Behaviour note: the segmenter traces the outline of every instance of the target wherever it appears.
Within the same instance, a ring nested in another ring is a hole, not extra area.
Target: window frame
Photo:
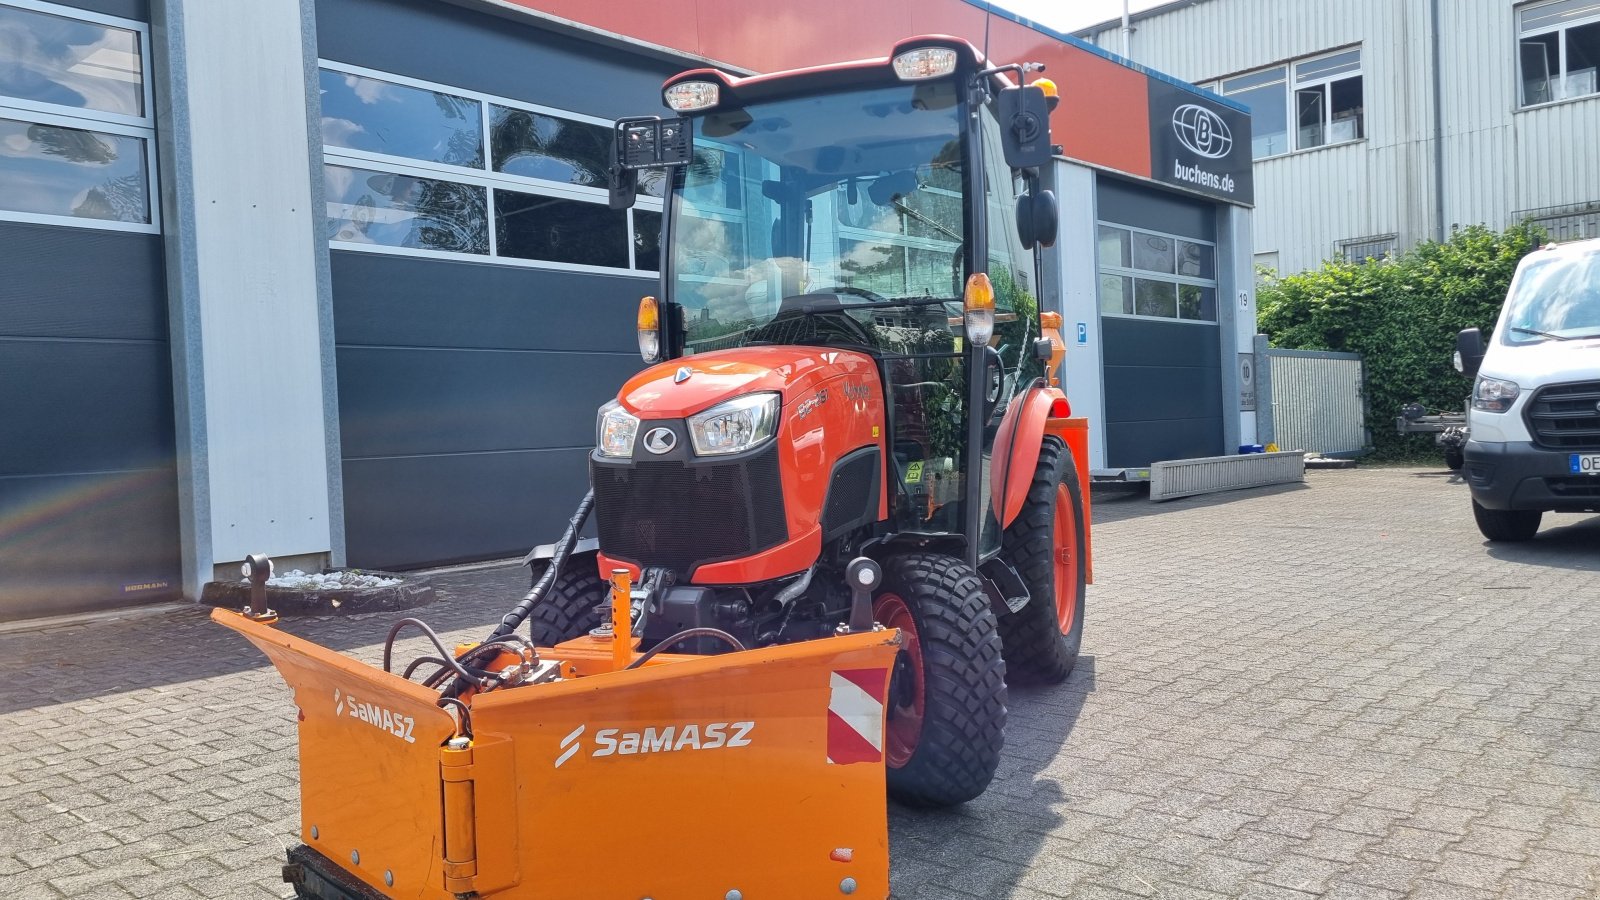
[[[1220,327],[1222,297],[1219,278],[1210,279],[1158,272],[1133,267],[1131,256],[1129,266],[1108,266],[1099,260],[1099,237],[1101,227],[1127,231],[1130,235],[1145,234],[1173,241],[1176,255],[1176,241],[1209,247],[1213,255],[1213,271],[1220,274],[1220,261],[1217,255],[1218,244],[1213,241],[1104,220],[1097,220],[1095,232],[1096,265],[1095,270],[1095,304],[1100,317],[1147,321],[1156,321]],[[1180,285],[1212,289],[1216,299],[1216,319],[1196,319],[1123,313],[1111,313],[1104,310],[1100,294],[1101,276],[1108,275],[1172,284],[1175,288],[1175,300],[1181,304],[1181,292],[1176,290]]]
[[[1597,83],[1597,90],[1577,96],[1563,96],[1530,104],[1526,99],[1527,82],[1523,70],[1522,50],[1525,40],[1553,34],[1557,35],[1557,59],[1556,78],[1564,95],[1569,75],[1568,64],[1568,32],[1574,28],[1600,24],[1600,3],[1592,14],[1573,21],[1523,30],[1522,17],[1525,12],[1556,4],[1562,0],[1536,0],[1536,2],[1523,3],[1512,8],[1512,42],[1513,64],[1516,80],[1516,111],[1542,108],[1558,104],[1600,98],[1600,83]]]
[[[1368,139],[1366,126],[1369,119],[1365,107],[1368,97],[1364,43],[1354,43],[1310,55],[1285,59],[1200,82],[1224,98],[1233,98],[1242,93],[1276,85],[1271,82],[1231,92],[1223,90],[1228,82],[1266,74],[1278,69],[1283,71],[1281,98],[1288,132],[1285,151],[1258,157],[1252,155],[1252,163],[1307,152],[1362,142]],[[1359,78],[1362,82],[1363,113],[1361,134],[1353,138],[1310,146],[1300,146],[1296,92],[1320,86],[1325,97],[1323,119],[1324,134],[1331,132],[1332,121],[1331,84],[1352,78]],[[1302,84],[1297,79],[1299,67],[1353,52],[1357,53],[1356,71],[1317,77]]]
[[[478,103],[483,165],[477,168],[323,144],[317,177],[322,177],[322,166],[331,165],[485,187],[489,252],[481,254],[327,239],[329,249],[471,262],[517,267],[656,278],[659,271],[637,268],[635,210],[665,214],[664,200],[640,193],[635,206],[625,211],[628,268],[526,259],[500,255],[494,191],[499,190],[609,206],[609,190],[604,188],[495,171],[492,147],[491,106],[499,106],[612,129],[615,122],[598,117],[327,59],[317,59],[319,69],[472,100]],[[321,218],[328,218],[325,207]]]
[[[154,118],[153,67],[151,56],[151,30],[148,23],[37,0],[0,0],[0,5],[133,32],[138,35],[142,117],[30,100],[0,93],[0,118],[140,139],[144,146],[144,167],[149,222],[131,222],[0,209],[0,221],[151,234],[161,234],[161,193],[158,180],[158,151]]]
[[[1338,259],[1346,263],[1361,265],[1390,261],[1399,255],[1399,236],[1396,232],[1348,239],[1336,241],[1335,249]],[[1359,259],[1351,258],[1349,254],[1352,249],[1379,244],[1388,244],[1387,249],[1379,256],[1367,255]]]

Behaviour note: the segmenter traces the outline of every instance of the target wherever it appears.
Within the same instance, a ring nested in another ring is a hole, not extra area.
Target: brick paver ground
[[[1484,545],[1472,525],[1464,487],[1436,471],[1366,469],[1312,474],[1305,485],[1155,505],[1141,499],[1105,501],[1095,510],[1098,584],[1091,589],[1084,659],[1066,686],[1016,692],[1002,770],[985,797],[953,812],[891,809],[894,892],[904,898],[1576,898],[1600,896],[1600,519],[1552,516],[1537,542],[1509,549]],[[244,641],[189,612],[0,637],[0,900],[72,897],[285,897],[277,863],[298,828],[292,702],[274,673]],[[422,612],[441,629],[476,638],[523,584],[517,573],[497,570],[440,576],[450,601]],[[286,628],[373,660],[389,616],[293,621]]]

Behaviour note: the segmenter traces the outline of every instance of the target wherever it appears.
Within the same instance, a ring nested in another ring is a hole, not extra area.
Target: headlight
[[[1480,376],[1475,384],[1472,396],[1472,405],[1474,409],[1493,412],[1505,412],[1512,406],[1520,393],[1520,388],[1516,383],[1484,376]]]
[[[780,397],[778,393],[760,393],[743,396],[723,403],[688,419],[689,432],[695,453],[700,456],[726,455],[750,449],[771,438],[775,434]]]
[[[623,409],[618,401],[613,400],[600,408],[597,427],[598,433],[597,443],[599,451],[603,456],[620,458],[631,458],[640,420]]]

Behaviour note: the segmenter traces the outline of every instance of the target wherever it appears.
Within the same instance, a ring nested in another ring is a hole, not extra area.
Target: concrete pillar
[[[1218,267],[1218,326],[1220,330],[1221,378],[1224,442],[1224,453],[1233,453],[1239,445],[1258,443],[1257,412],[1243,410],[1241,403],[1241,364],[1246,357],[1254,367],[1256,323],[1254,256],[1250,208],[1220,204],[1217,208]],[[1261,402],[1257,396],[1257,410]]]
[[[1059,159],[1053,168],[1054,188],[1060,205],[1060,230],[1055,250],[1046,254],[1045,278],[1057,284],[1066,350],[1063,379],[1074,414],[1090,419],[1090,470],[1105,468],[1106,457],[1104,383],[1098,301],[1096,176],[1093,169]]]
[[[251,552],[267,552],[288,565],[310,566],[342,562],[342,520],[330,295],[322,221],[314,23],[311,0],[256,0],[246,3],[211,0],[153,0],[152,23],[175,395],[185,593],[192,598],[209,579],[238,577],[238,562]]]

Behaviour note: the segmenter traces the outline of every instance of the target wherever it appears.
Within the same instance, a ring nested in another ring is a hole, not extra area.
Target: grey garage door
[[[585,488],[596,409],[639,367],[633,319],[639,297],[654,292],[660,201],[645,198],[632,213],[608,210],[603,181],[610,121],[619,116],[660,112],[660,82],[677,67],[432,0],[322,0],[317,9],[323,132],[337,360],[347,552],[350,565],[399,568],[509,556],[557,536]]]
[[[65,6],[19,6],[0,0],[0,31],[29,52],[0,64],[0,219],[0,588],[0,619],[175,596],[181,586],[169,351],[161,240],[154,202],[154,135],[144,3],[131,0],[85,0]]]
[[[1144,467],[1155,461],[1217,455],[1223,452],[1220,341],[1217,319],[1216,218],[1213,206],[1101,176],[1098,186],[1098,261],[1108,468]]]

